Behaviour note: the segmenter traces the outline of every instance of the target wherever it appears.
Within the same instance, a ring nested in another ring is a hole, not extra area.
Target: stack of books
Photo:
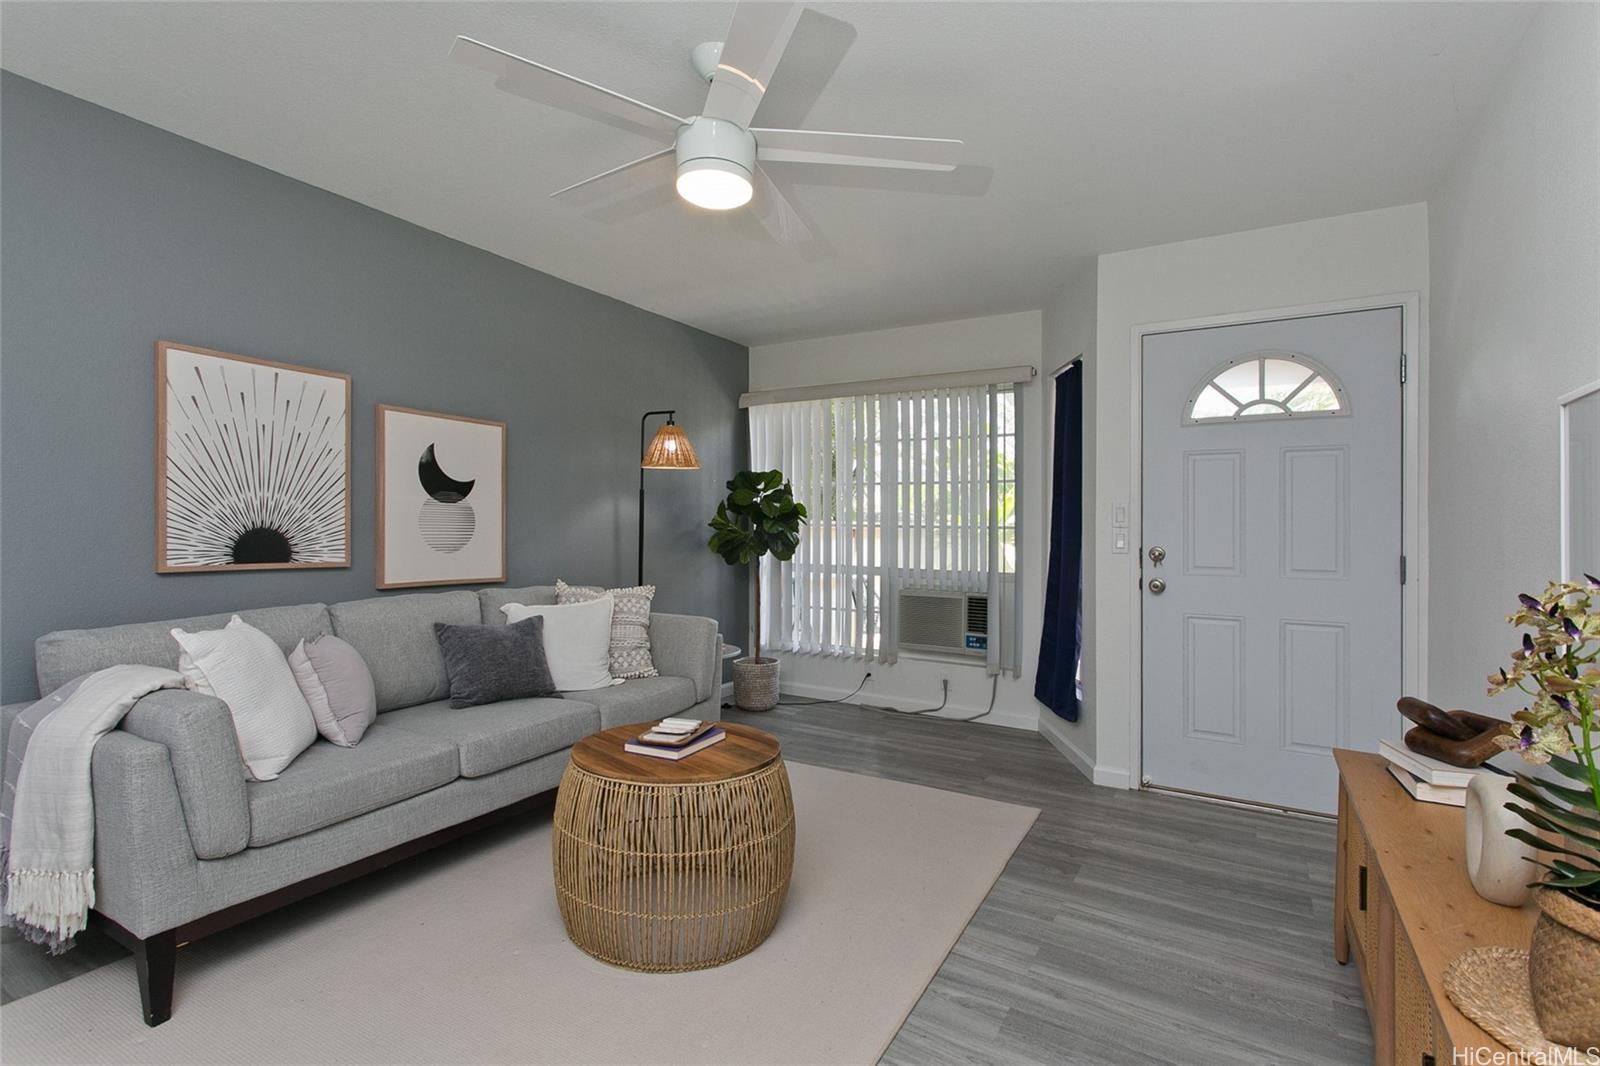
[[[1495,771],[1477,768],[1465,768],[1454,766],[1387,741],[1379,741],[1379,753],[1388,763],[1388,770],[1415,800],[1464,807],[1466,803],[1466,789],[1475,775]]]
[[[669,718],[661,721],[635,739],[625,742],[624,749],[629,753],[676,761],[687,757],[721,742],[727,734],[715,723],[692,719]]]

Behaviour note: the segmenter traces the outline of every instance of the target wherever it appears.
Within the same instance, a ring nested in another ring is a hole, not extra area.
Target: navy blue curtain
[[[1051,519],[1045,605],[1034,696],[1064,720],[1077,721],[1079,713],[1077,677],[1082,642],[1080,596],[1082,565],[1082,360],[1076,360],[1055,379],[1055,403]]]

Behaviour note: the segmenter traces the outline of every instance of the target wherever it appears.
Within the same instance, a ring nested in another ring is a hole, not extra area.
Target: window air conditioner
[[[901,589],[898,594],[899,640],[900,649],[984,658],[987,654],[989,635],[989,599],[988,595],[921,589]]]

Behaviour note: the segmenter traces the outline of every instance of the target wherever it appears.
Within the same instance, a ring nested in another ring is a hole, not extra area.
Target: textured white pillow
[[[558,691],[575,691],[601,688],[622,682],[610,674],[610,644],[614,596],[607,594],[588,602],[564,605],[536,605],[508,604],[500,607],[510,624],[538,616],[544,618],[544,645],[552,679]]]
[[[272,780],[318,738],[316,722],[282,651],[271,638],[234,615],[224,629],[191,633],[176,628],[170,631],[182,650],[178,667],[190,689],[224,700],[232,715],[245,766],[254,780]]]

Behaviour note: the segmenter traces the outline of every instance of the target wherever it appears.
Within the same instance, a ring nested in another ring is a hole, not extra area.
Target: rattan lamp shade
[[[644,453],[641,462],[642,469],[699,469],[700,465],[695,451],[680,427],[669,421],[658,429]]]

